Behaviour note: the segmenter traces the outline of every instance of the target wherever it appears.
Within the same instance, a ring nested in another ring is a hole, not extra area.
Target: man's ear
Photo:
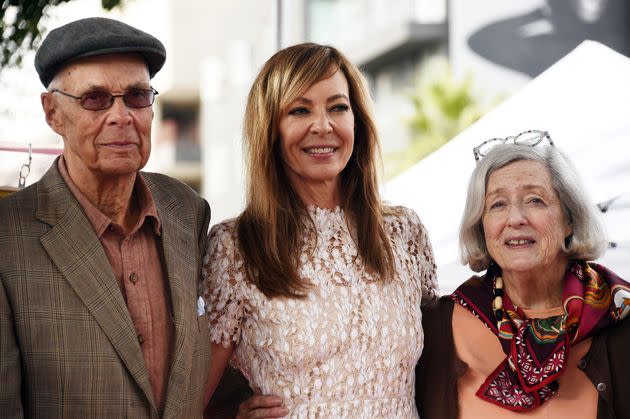
[[[63,125],[60,113],[58,109],[57,110],[58,105],[56,101],[53,97],[53,94],[49,92],[45,92],[40,95],[40,98],[46,121],[51,128],[58,134],[63,137],[64,133]]]

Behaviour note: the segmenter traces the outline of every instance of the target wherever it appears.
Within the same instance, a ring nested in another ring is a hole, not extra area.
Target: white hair
[[[460,225],[459,244],[461,261],[477,272],[487,269],[492,261],[487,249],[482,222],[488,178],[493,172],[516,161],[523,160],[537,161],[543,164],[549,171],[553,187],[560,201],[566,220],[572,224],[572,234],[565,239],[562,249],[570,259],[591,260],[598,258],[604,249],[606,242],[603,226],[592,202],[588,197],[576,170],[567,157],[554,146],[533,146],[508,144],[501,144],[496,146],[478,163],[471,176],[469,183],[465,208]]]

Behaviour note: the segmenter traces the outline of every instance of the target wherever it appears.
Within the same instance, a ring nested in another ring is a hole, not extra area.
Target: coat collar
[[[194,258],[190,252],[190,246],[198,240],[190,224],[185,222],[182,216],[181,203],[172,193],[159,182],[160,175],[153,176],[148,173],[144,178],[154,198],[160,219],[162,223],[162,248],[169,285],[175,329],[173,350],[166,397],[164,407],[164,417],[175,416],[179,410],[190,380],[192,365],[194,329],[197,319],[196,309],[197,287],[199,279],[195,277],[199,271]]]
[[[101,327],[129,371],[151,404],[154,417],[158,414],[154,403],[148,374],[134,328],[121,292],[104,251],[90,223],[60,175],[56,161],[37,184],[37,204],[36,217],[52,227],[41,238],[42,244],[57,267]],[[145,180],[153,195],[161,222],[162,236],[162,246],[173,312],[175,333],[169,378],[164,407],[164,417],[174,416],[179,409],[188,384],[192,366],[193,329],[196,319],[195,307],[197,282],[195,260],[189,253],[190,244],[196,242],[197,238],[178,212],[182,203],[162,188],[158,178],[144,176]]]

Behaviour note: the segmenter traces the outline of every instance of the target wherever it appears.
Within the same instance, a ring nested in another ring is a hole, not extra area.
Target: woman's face
[[[571,234],[572,228],[567,220],[551,181],[549,172],[545,165],[536,161],[521,160],[510,164],[492,173],[489,177],[482,220],[487,248],[490,255],[501,268],[504,274],[542,271],[547,272],[551,268],[558,268],[567,262],[567,256],[562,250],[563,241]]]
[[[350,102],[348,83],[343,73],[338,70],[329,77],[316,82],[282,112],[279,125],[282,155],[286,171],[293,186],[300,195],[326,184],[335,192],[339,186],[339,175],[346,166],[352,154],[354,142],[354,117]]]

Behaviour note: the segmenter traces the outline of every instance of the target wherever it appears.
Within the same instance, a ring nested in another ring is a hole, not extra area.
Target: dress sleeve
[[[412,236],[408,242],[407,252],[411,255],[415,255],[417,272],[419,276],[423,299],[423,305],[428,302],[437,300],[440,294],[437,280],[436,265],[430,240],[427,231],[415,211],[408,209],[407,210],[410,227],[409,231]]]
[[[245,272],[242,259],[236,241],[234,221],[213,226],[209,234],[208,247],[203,262],[201,291],[205,304],[205,311],[207,312],[211,339],[212,343],[220,343],[226,347],[232,344],[238,344],[240,340],[245,300],[243,294],[245,286]]]

